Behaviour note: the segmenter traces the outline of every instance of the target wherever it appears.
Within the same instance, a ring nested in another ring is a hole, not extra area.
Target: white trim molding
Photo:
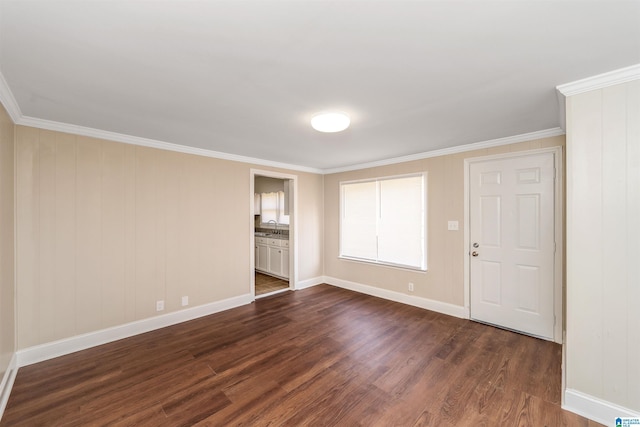
[[[4,106],[15,124],[111,141],[207,157],[277,168],[318,174],[322,175],[363,169],[412,161],[511,144],[555,136],[564,135],[565,131],[559,127],[506,137],[452,147],[382,160],[336,168],[321,169],[232,154],[156,140],[71,124],[32,117],[23,115],[2,73],[0,73],[0,101]]]
[[[343,167],[322,170],[324,174],[330,174],[383,166],[448,155],[512,144],[557,136],[564,135],[565,131],[559,127],[549,129],[522,134],[479,142],[462,145],[405,156],[383,160]]]
[[[0,101],[15,124],[22,118],[22,113],[16,100],[5,79],[3,74],[0,72]]]
[[[316,277],[296,282],[295,287],[296,290],[299,290],[308,288],[319,285],[325,283],[326,283],[325,277],[321,276],[317,277]]]
[[[640,64],[636,64],[631,66],[572,82],[556,86],[557,91],[566,97],[578,94],[585,92],[635,80],[640,79]]]
[[[42,129],[84,136],[152,148],[226,160],[271,167],[313,173],[322,174],[322,170],[314,168],[278,162],[204,149],[146,138],[139,137],[103,130],[25,116],[21,116],[18,121],[14,120],[17,124]]]
[[[249,293],[239,296],[195,307],[125,324],[44,344],[23,349],[17,352],[17,366],[22,367],[71,353],[133,336],[195,319],[251,303],[254,299]]]
[[[556,91],[559,110],[559,120],[562,129],[566,129],[566,97],[576,95],[585,92],[604,88],[610,86],[623,83],[634,80],[640,79],[640,64],[636,64],[631,66],[590,77],[556,86]]]
[[[465,307],[443,302],[401,293],[372,286],[330,277],[325,277],[325,283],[334,286],[361,293],[425,309],[443,314],[465,319],[468,319],[468,313]]]
[[[17,363],[17,356],[14,352],[10,361],[9,365],[5,371],[0,384],[0,420],[1,420],[5,409],[8,402],[11,391],[14,383],[18,368]]]
[[[622,407],[612,403],[572,389],[567,389],[564,393],[564,401],[562,408],[605,425],[614,425],[614,420],[618,417],[640,418],[640,412],[636,412],[630,409]]]

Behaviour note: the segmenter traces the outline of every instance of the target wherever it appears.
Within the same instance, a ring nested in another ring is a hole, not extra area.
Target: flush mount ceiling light
[[[311,124],[314,129],[321,132],[326,132],[330,133],[343,131],[350,125],[350,118],[345,113],[339,112],[323,112],[313,116],[311,120]]]

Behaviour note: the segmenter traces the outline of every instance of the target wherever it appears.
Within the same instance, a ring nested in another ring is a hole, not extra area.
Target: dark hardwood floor
[[[561,350],[559,345],[468,321],[320,284],[309,289],[275,295],[238,308],[47,361],[20,369],[1,425],[130,426],[282,426],[599,426],[595,423],[560,408]]]

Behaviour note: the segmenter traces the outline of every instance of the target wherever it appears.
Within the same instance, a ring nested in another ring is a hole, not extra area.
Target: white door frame
[[[293,185],[290,189],[290,194],[292,194],[293,205],[290,205],[289,246],[289,279],[290,289],[295,290],[298,279],[298,267],[297,262],[298,258],[297,229],[298,222],[297,218],[298,208],[298,176],[296,175],[264,170],[250,168],[250,192],[249,196],[250,202],[249,220],[250,240],[249,244],[250,254],[250,284],[252,297],[255,301],[255,238],[254,234],[255,224],[254,206],[255,200],[254,196],[255,192],[255,180],[256,176],[262,176],[272,178],[290,180]]]
[[[555,184],[555,210],[554,215],[556,247],[554,261],[554,310],[555,320],[553,341],[563,344],[564,310],[563,300],[564,290],[564,237],[563,225],[564,203],[564,192],[563,147],[554,147],[513,152],[464,159],[464,246],[465,250],[464,265],[464,302],[466,318],[470,318],[470,288],[471,284],[470,275],[470,191],[469,184],[471,164],[486,161],[514,158],[545,153],[554,153],[556,175]]]

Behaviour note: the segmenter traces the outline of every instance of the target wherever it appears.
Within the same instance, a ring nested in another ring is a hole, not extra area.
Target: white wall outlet
[[[452,231],[456,231],[459,230],[459,222],[457,221],[448,221],[448,230]]]
[[[156,311],[163,311],[164,309],[164,301],[162,300],[160,300],[156,302]]]
[[[183,296],[181,300],[182,307],[183,306],[188,306],[189,304],[189,297],[187,296]]]
[[[414,290],[414,284],[411,282],[409,282],[408,285],[408,290],[409,292],[413,292]]]

